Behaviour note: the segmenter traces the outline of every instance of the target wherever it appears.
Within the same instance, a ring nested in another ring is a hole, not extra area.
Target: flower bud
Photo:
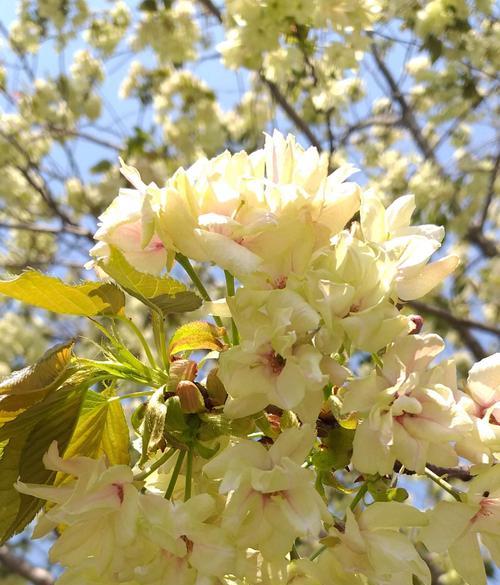
[[[205,410],[205,405],[203,397],[196,384],[190,381],[184,380],[177,385],[176,392],[180,400],[182,411],[185,413],[197,413]]]
[[[420,333],[422,329],[424,324],[424,320],[422,316],[417,314],[413,314],[409,316],[409,319],[413,327],[410,333],[410,334],[414,335]]]
[[[211,401],[214,406],[220,406],[224,404],[227,398],[227,393],[222,383],[217,374],[219,368],[213,368],[209,373],[207,377],[206,384],[206,388]]]

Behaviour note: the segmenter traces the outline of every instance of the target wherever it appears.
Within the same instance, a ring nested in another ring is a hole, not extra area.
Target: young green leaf
[[[168,351],[170,356],[171,355],[187,351],[202,350],[202,349],[219,351],[225,346],[222,337],[225,329],[203,321],[195,321],[186,324],[177,329],[170,341]]]
[[[82,316],[93,316],[107,314],[118,314],[123,311],[124,301],[124,295],[115,285],[108,283],[104,284],[90,281],[75,285],[66,284],[57,278],[45,275],[33,270],[28,270],[10,280],[0,280],[0,293],[12,298],[34,306],[61,314],[66,314]]]
[[[99,266],[129,294],[137,298],[152,309],[164,316],[170,313],[185,312],[191,311],[200,307],[202,303],[201,298],[191,291],[181,282],[167,276],[159,277],[138,271],[129,264],[122,253],[112,246],[109,259],[100,261]]]
[[[96,458],[104,455],[111,466],[112,464],[129,464],[129,430],[120,401],[115,399],[112,390],[99,393],[89,390],[86,395],[77,425],[65,453],[65,457],[84,456]],[[55,484],[63,482],[63,474],[58,474]]]
[[[61,344],[50,349],[35,363],[20,370],[14,372],[9,376],[0,382],[0,394],[13,395],[24,395],[57,386],[63,377],[72,356],[72,349],[74,345],[74,340]]]
[[[21,531],[34,517],[44,502],[34,497],[19,494],[14,487],[14,483],[18,478],[27,483],[53,484],[55,473],[46,469],[42,459],[52,441],[57,440],[60,452],[64,452],[73,433],[87,389],[87,387],[80,384],[73,385],[69,383],[64,387],[48,395],[45,399],[19,415],[16,419],[6,423],[0,430],[0,443],[6,442],[0,461],[0,543],[4,542],[13,535]]]
[[[40,360],[33,364],[13,373],[0,382],[0,426],[5,423],[16,418],[21,413],[42,400],[51,392],[57,389],[62,383],[69,373],[68,367],[72,357],[72,348],[75,342],[71,341],[56,346],[47,351]]]

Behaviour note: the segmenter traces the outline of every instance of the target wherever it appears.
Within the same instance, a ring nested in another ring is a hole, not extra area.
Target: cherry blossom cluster
[[[75,481],[54,488],[18,483],[18,490],[54,503],[39,520],[36,535],[65,526],[50,555],[66,568],[61,584],[267,585],[410,585],[416,581],[430,585],[432,576],[421,552],[449,553],[453,568],[471,585],[487,583],[479,543],[500,563],[500,353],[474,364],[463,388],[459,388],[454,360],[433,361],[446,347],[440,336],[422,331],[422,321],[404,306],[440,285],[459,263],[455,255],[432,255],[440,249],[445,230],[435,225],[411,225],[415,199],[407,194],[388,205],[375,193],[348,180],[357,170],[349,164],[330,171],[327,158],[275,132],[260,150],[202,159],[186,170],[181,168],[161,187],[143,182],[137,170],[122,163],[122,172],[133,188],[123,190],[101,217],[92,256],[99,272],[117,248],[134,269],[155,276],[172,269],[180,258],[217,266],[238,286],[217,302],[207,302],[202,311],[232,325],[232,339],[203,360],[212,367],[208,375],[204,366],[176,386],[195,393],[217,380],[223,398],[183,410],[198,421],[217,420],[219,432],[207,441],[207,451],[186,461],[166,422],[149,462],[151,474],[82,457],[61,459],[54,443],[45,458],[46,468],[73,476]],[[442,487],[445,498],[433,509],[422,511],[394,496],[405,472],[429,477]],[[457,467],[464,458],[474,465],[466,491],[455,490],[436,469]],[[352,438],[345,461],[326,477],[320,459],[344,449],[339,442],[324,440],[337,430]],[[359,486],[347,510],[332,494],[349,476]],[[368,489],[378,481],[390,484],[382,499]],[[165,457],[170,446],[179,450],[178,457]]]

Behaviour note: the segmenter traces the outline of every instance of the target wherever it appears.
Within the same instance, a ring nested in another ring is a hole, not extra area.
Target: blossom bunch
[[[446,347],[439,336],[422,330],[422,317],[410,314],[405,305],[441,285],[459,262],[453,254],[430,258],[440,249],[445,230],[435,225],[412,225],[415,197],[404,195],[387,206],[377,194],[349,180],[357,170],[348,164],[331,171],[328,160],[314,148],[303,149],[294,138],[276,132],[253,154],[228,152],[177,171],[161,185],[144,183],[138,171],[122,162],[121,172],[133,188],[124,188],[100,218],[91,264],[107,282],[91,298],[105,299],[115,284],[150,308],[157,358],[136,326],[114,308],[116,323],[126,321],[141,341],[149,366],[127,349],[117,332],[100,325],[110,345],[104,361],[82,360],[96,380],[131,381],[148,388],[130,396],[148,396],[130,417],[136,436],[129,465],[118,464],[109,438],[90,456],[82,456],[82,441],[69,444],[70,457],[61,458],[54,442],[43,460],[46,468],[59,474],[51,486],[17,481],[17,491],[52,503],[40,517],[35,536],[63,527],[51,555],[66,568],[60,583],[220,585],[350,584],[403,585],[432,583],[427,556],[449,550],[452,564],[470,585],[484,585],[486,578],[479,551],[480,541],[498,564],[500,499],[498,483],[500,388],[500,353],[472,367],[467,384],[460,389],[453,360],[433,361]],[[451,498],[426,511],[416,509],[408,500],[406,473],[434,480]],[[212,298],[190,260],[216,267],[217,278],[225,275],[226,291],[218,300]],[[479,465],[470,471],[468,493],[447,481],[461,457]],[[183,324],[167,340],[165,315],[196,310],[197,320]],[[191,278],[202,298],[173,278],[182,267]],[[462,559],[466,547],[474,552],[470,567]],[[108,406],[119,398],[104,392]],[[355,494],[346,506],[345,492]]]

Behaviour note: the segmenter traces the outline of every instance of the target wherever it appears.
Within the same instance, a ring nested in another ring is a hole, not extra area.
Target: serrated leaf
[[[212,350],[219,351],[225,346],[222,337],[224,329],[204,321],[193,321],[182,326],[175,332],[170,341],[168,350],[170,355],[177,354],[184,351],[207,350]]]
[[[15,419],[5,424],[0,430],[0,443],[6,441],[0,461],[0,543],[4,542],[13,535],[21,531],[34,517],[44,502],[34,497],[19,494],[13,486],[18,477],[24,482],[50,484],[54,481],[55,473],[45,469],[42,458],[53,440],[57,440],[61,454],[65,451],[75,427],[86,391],[86,387],[69,385],[48,395],[44,400],[22,413]]]
[[[138,271],[129,264],[122,253],[114,247],[111,247],[109,259],[99,261],[99,266],[127,292],[151,308],[164,316],[170,313],[193,311],[201,306],[202,302],[201,298],[191,291],[181,282],[167,276],[159,277]]]
[[[10,280],[0,280],[0,293],[28,304],[57,313],[84,316],[94,316],[104,314],[119,314],[123,309],[125,299],[123,294],[115,285],[88,281],[75,285],[66,284],[58,278],[45,275],[33,270],[28,270]]]
[[[58,384],[63,377],[72,356],[72,349],[74,345],[74,340],[61,344],[50,349],[35,363],[20,370],[16,371],[0,382],[0,394],[15,395],[22,395],[47,389]]]
[[[98,458],[104,455],[110,465],[129,463],[129,435],[128,426],[119,400],[113,400],[114,395],[108,392],[98,393],[89,390],[86,395],[76,427],[65,453],[65,457],[83,456]],[[64,482],[65,474],[58,473],[55,481],[56,485]]]

